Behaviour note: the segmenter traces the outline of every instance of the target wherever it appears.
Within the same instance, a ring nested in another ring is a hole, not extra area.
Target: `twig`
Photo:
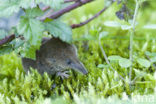
[[[0,46],[1,46],[12,41],[14,38],[15,40],[15,34],[11,34],[11,35],[5,37],[4,39],[0,40]]]
[[[99,45],[103,55],[106,62],[114,72],[116,71],[119,77],[124,81],[126,80],[112,67],[110,63],[104,50],[101,44],[100,38],[99,40]]]
[[[79,2],[81,1],[76,2],[73,4],[72,4],[69,6],[59,11],[57,11],[53,13],[49,16],[42,18],[39,20],[43,21],[47,18],[55,19],[61,16],[66,13],[71,11],[72,10],[77,8],[85,4],[93,1],[94,0],[82,0],[84,1]]]
[[[80,23],[81,24],[72,24],[71,27],[72,29],[80,27],[88,23],[103,13],[108,7],[106,7],[104,8],[92,17],[89,19],[85,21]]]
[[[132,63],[131,67],[130,68],[129,77],[129,81],[131,85],[131,76],[133,65],[133,39],[135,32],[135,27],[137,14],[139,7],[139,5],[138,0],[136,0],[136,5],[134,14],[133,19],[132,25],[130,26],[132,26],[130,38],[130,59]]]

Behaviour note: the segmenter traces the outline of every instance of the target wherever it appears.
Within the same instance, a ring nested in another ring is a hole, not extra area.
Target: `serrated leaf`
[[[29,43],[25,43],[23,47],[20,49],[20,53],[22,57],[27,57],[28,58],[35,59],[36,57],[36,46],[30,45]]]
[[[131,66],[132,64],[130,60],[125,58],[121,58],[120,60],[119,58],[119,65],[124,68],[127,68]]]
[[[10,16],[15,13],[17,13],[20,9],[20,7],[27,9],[27,8],[31,7],[31,5],[33,1],[31,0],[3,0],[1,1],[0,2],[0,17],[6,17]]]
[[[0,17],[6,17],[10,16],[15,13],[17,13],[20,9],[21,8],[28,9],[26,8],[34,7],[34,5],[36,6],[38,4],[42,3],[46,5],[50,5],[51,7],[55,9],[59,9],[60,8],[62,3],[63,3],[63,0],[1,0],[0,3]]]
[[[113,55],[111,56],[110,56],[107,58],[111,61],[117,61],[123,58],[121,56]]]
[[[149,68],[147,67],[150,67],[151,64],[150,61],[146,60],[148,59],[138,58],[137,61],[141,66]]]
[[[60,21],[56,20],[53,21],[49,22],[47,22],[45,23],[45,27],[46,31],[49,31],[54,37],[58,37],[59,38],[63,41],[70,43],[72,40],[72,31],[70,27],[64,23]]]
[[[26,40],[27,43],[29,43],[24,45],[30,45],[28,46],[24,46],[27,48],[26,52],[32,51],[31,52],[30,55],[28,53],[24,54],[27,55],[24,57],[33,58],[34,60],[35,56],[35,52],[38,48],[39,49],[41,43],[42,35],[44,29],[44,25],[41,24],[43,23],[38,20],[25,17],[22,17],[19,24],[18,24],[17,28],[17,32],[22,35],[23,35]]]
[[[34,8],[30,9],[32,8],[30,8],[26,10],[26,16],[32,18],[43,15],[45,13],[38,7]]]
[[[0,17],[7,17],[11,15],[15,12],[17,13],[18,12],[20,8],[19,7],[19,0],[10,0],[12,1],[8,0],[2,0],[4,1],[0,1]]]

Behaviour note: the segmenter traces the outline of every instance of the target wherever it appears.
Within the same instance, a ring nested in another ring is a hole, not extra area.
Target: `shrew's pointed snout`
[[[73,69],[80,72],[85,75],[89,73],[88,72],[87,70],[81,62],[76,62],[78,63],[72,63],[71,65],[72,69]]]

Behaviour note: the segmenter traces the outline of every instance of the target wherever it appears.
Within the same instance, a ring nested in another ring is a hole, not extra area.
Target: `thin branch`
[[[104,8],[92,17],[89,19],[85,21],[80,23],[81,24],[72,24],[71,27],[72,29],[80,27],[88,23],[103,13],[108,7],[106,7]]]
[[[5,37],[4,39],[0,40],[0,46],[1,46],[12,41],[14,38],[15,40],[15,34],[11,34],[11,35]]]
[[[114,69],[110,63],[104,50],[101,44],[101,40],[99,38],[99,45],[102,52],[104,58],[106,62],[114,72],[116,71],[119,77],[124,81],[126,80]]]
[[[71,11],[72,10],[77,8],[85,4],[93,1],[94,0],[82,0],[84,1],[80,1],[73,3],[75,4],[72,4],[69,6],[59,11],[57,11],[53,13],[49,16],[42,18],[39,19],[42,21],[43,21],[47,18],[55,19],[61,16],[66,13]]]
[[[130,38],[130,59],[132,63],[131,68],[130,66],[129,77],[129,81],[131,84],[131,79],[132,75],[130,74],[132,74],[133,62],[133,39],[135,32],[136,19],[139,7],[139,3],[138,0],[136,0],[136,5],[134,14],[133,19],[132,25],[130,26],[132,26]]]

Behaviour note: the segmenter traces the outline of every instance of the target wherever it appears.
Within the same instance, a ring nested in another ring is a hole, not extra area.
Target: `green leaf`
[[[120,60],[119,58],[119,65],[124,68],[127,68],[131,66],[132,64],[130,60],[125,58],[121,58]]]
[[[156,81],[156,70],[154,73],[154,78]]]
[[[54,20],[50,18],[49,18],[47,18],[43,21],[46,22],[50,22]]]
[[[121,25],[119,22],[115,21],[108,21],[104,22],[104,25],[110,27],[120,27]]]
[[[36,57],[36,48],[37,50],[36,46],[32,45],[28,43],[25,43],[22,48],[19,49],[21,50],[19,50],[22,57],[27,57],[28,58],[35,59]]]
[[[1,46],[0,49],[0,56],[6,54],[8,54],[13,51],[13,49],[11,45],[6,45],[8,46]]]
[[[14,46],[15,50],[22,46],[24,44],[24,40],[18,39],[17,37],[15,44],[14,42]]]
[[[47,32],[48,30],[54,37],[58,37],[62,40],[69,43],[72,41],[72,31],[70,27],[64,23],[60,21],[56,20],[50,22],[46,22],[45,24],[45,28]]]
[[[0,3],[0,17],[6,17],[10,16],[15,13],[17,13],[20,9],[20,7],[27,9],[27,8],[31,7],[31,6],[33,2],[32,0],[1,0]]]
[[[101,40],[101,38],[103,38],[107,36],[108,34],[108,32],[104,31],[102,32],[101,32],[99,36],[99,40]]]
[[[107,58],[111,61],[117,61],[123,58],[121,56],[113,55],[111,56],[110,56]]]
[[[38,20],[25,17],[21,17],[20,23],[18,24],[17,28],[17,32],[22,35],[23,35],[26,40],[27,44],[24,44],[29,46],[24,46],[27,48],[26,51],[27,52],[31,51],[30,55],[26,53],[25,55],[27,55],[24,57],[33,58],[34,60],[35,56],[35,53],[36,49],[39,49],[41,43],[43,30],[44,30],[44,25]]]
[[[121,25],[121,29],[124,30],[128,30],[132,28],[132,26],[128,25]]]
[[[136,68],[132,69],[135,71],[136,77],[141,77],[146,75],[147,73],[143,71],[141,71],[138,69],[134,69]]]
[[[154,57],[156,56],[156,53],[152,52],[152,53],[148,51],[145,52],[145,53],[147,56]]]
[[[5,38],[8,34],[5,30],[1,29],[0,30],[0,40]]]
[[[143,50],[143,52],[147,50],[148,44],[150,42],[146,41],[143,46],[141,50],[142,52]]]
[[[101,68],[108,68],[110,66],[108,65],[100,64],[96,67]]]
[[[7,17],[11,15],[15,12],[18,12],[20,8],[19,7],[19,0],[2,0],[4,1],[0,1],[0,17]]]
[[[61,7],[61,3],[63,3],[63,0],[1,0],[0,3],[0,17],[6,17],[10,16],[15,13],[17,13],[20,9],[21,8],[27,9],[28,8],[32,7],[32,4],[36,5],[42,3],[46,5],[50,5],[52,8],[57,9]]]
[[[112,1],[108,0],[104,0],[104,6],[107,7],[111,5]]]
[[[37,5],[38,4],[42,2],[43,4],[48,5],[53,8],[56,9],[60,8],[62,3],[65,1],[63,0],[36,0]]]
[[[156,62],[156,56],[154,57],[153,57],[150,59],[152,63],[155,62]]]
[[[148,59],[138,58],[137,61],[141,66],[149,68],[147,67],[150,67],[151,64],[150,61],[146,60]]]
[[[18,33],[25,36],[24,37],[24,38],[29,41],[32,45],[38,45],[38,42],[39,44],[42,38],[42,33],[44,29],[44,25],[38,20],[33,19],[29,18],[22,17],[19,24],[18,23],[17,29]]]
[[[150,25],[146,25],[142,28],[149,29],[156,29],[156,24],[148,24]]]
[[[38,7],[34,8],[30,9],[32,8],[30,8],[26,10],[26,16],[32,18],[43,15],[45,13]]]

